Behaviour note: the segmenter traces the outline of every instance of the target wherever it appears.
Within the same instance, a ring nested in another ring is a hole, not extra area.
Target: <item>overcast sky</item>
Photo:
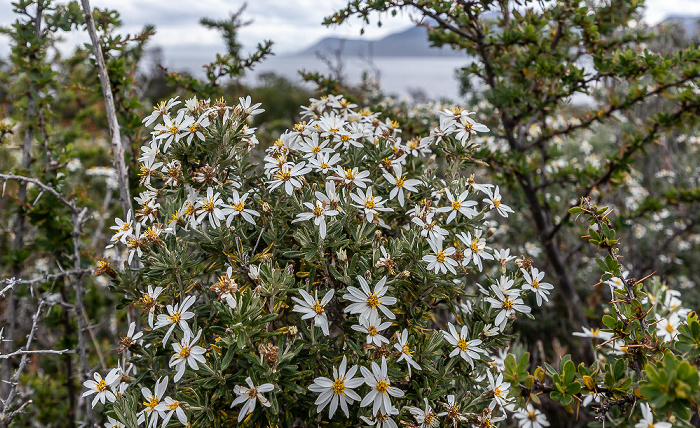
[[[217,31],[205,29],[198,24],[200,17],[223,18],[243,4],[244,0],[91,0],[92,7],[114,7],[120,12],[124,25],[124,32],[134,33],[147,24],[155,24],[157,32],[151,42],[151,46],[162,46],[166,59],[173,55],[182,56],[190,52],[198,61],[204,53],[212,55],[223,50],[221,40]],[[359,37],[362,24],[357,20],[341,26],[328,28],[321,25],[322,19],[348,2],[344,0],[250,0],[243,17],[253,20],[253,24],[241,30],[240,40],[246,49],[251,49],[260,41],[271,38],[275,43],[273,50],[278,55],[296,52],[327,36]],[[672,15],[700,16],[700,0],[647,0],[646,20],[651,24],[655,24]],[[382,28],[376,26],[377,16],[373,16],[373,24],[365,27],[365,38],[378,38],[411,25],[411,17],[407,14],[393,16],[381,16]],[[14,18],[9,0],[0,0],[0,25],[8,25]],[[0,38],[0,57],[8,54],[7,38]],[[66,46],[84,39],[72,35],[66,42]]]

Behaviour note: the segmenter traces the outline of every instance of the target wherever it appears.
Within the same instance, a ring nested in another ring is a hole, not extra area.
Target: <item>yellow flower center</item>
[[[469,348],[469,344],[468,343],[464,338],[460,338],[457,344],[457,346],[460,350],[465,351]]]
[[[377,335],[379,332],[376,327],[372,326],[371,325],[368,329],[368,334],[371,336]]]
[[[127,222],[123,223],[119,230],[120,231],[126,231],[130,229],[131,227],[131,223],[125,223]]]
[[[451,203],[453,210],[459,210],[461,207],[461,203],[459,201],[455,201]]]
[[[367,305],[374,309],[380,304],[379,299],[379,298],[375,293],[371,292],[368,296],[367,300],[366,301]]]
[[[351,169],[346,169],[345,171],[345,175],[347,179],[354,179],[358,174],[359,173]]]
[[[176,312],[176,313],[168,317],[169,322],[173,324],[176,323],[178,323],[181,317],[181,316],[180,312]]]
[[[396,179],[396,187],[398,187],[400,188],[404,186],[405,182],[406,181],[402,178],[398,177]]]
[[[325,312],[324,306],[321,304],[320,299],[312,308],[314,311],[315,312],[320,315],[321,314]]]
[[[103,392],[105,389],[106,391],[107,386],[106,382],[102,379],[97,383],[95,387],[98,392]]]
[[[174,125],[168,128],[168,133],[173,134],[173,135],[178,133],[179,131],[179,126],[177,126],[177,124]]]
[[[338,379],[333,383],[332,388],[335,394],[342,394],[344,395],[345,386],[344,385],[344,380]]]
[[[532,411],[528,411],[528,419],[531,421],[535,421],[536,419],[536,415],[535,410],[530,410]]]
[[[203,203],[202,208],[203,210],[210,213],[214,211],[214,205],[213,200],[209,199],[208,199]]]
[[[540,287],[540,285],[537,279],[533,278],[531,286],[536,289],[539,289]],[[599,331],[599,329],[594,329],[597,330]]]
[[[287,181],[291,178],[291,174],[289,169],[285,168],[283,168],[275,174],[278,179],[282,181]]]
[[[503,309],[510,310],[512,309],[513,305],[513,303],[508,296],[505,296],[504,298],[503,305]]]
[[[471,243],[470,247],[472,251],[478,253],[483,251],[479,248],[479,243],[478,238],[474,238]]]
[[[493,203],[496,208],[498,208],[501,204],[501,199],[500,195],[493,199]]]
[[[365,207],[368,209],[373,209],[375,206],[374,197],[369,198],[365,199]]]
[[[319,153],[321,149],[320,146],[316,146],[314,147],[313,147],[311,151],[315,154]]]
[[[503,390],[502,392],[500,386],[495,386],[493,391],[495,396],[501,398],[503,398]]]
[[[446,261],[446,257],[447,257],[446,253],[443,251],[441,251],[437,253],[436,258],[438,262],[443,263]]]
[[[186,359],[189,357],[191,348],[187,347],[183,347],[180,351],[179,355],[181,359]]]
[[[173,402],[165,406],[169,410],[176,410],[179,406],[180,402],[178,401],[173,401]]]
[[[381,394],[386,394],[387,391],[389,387],[389,383],[383,380],[379,382],[376,385],[377,392]]]
[[[334,128],[330,128],[330,132],[334,134],[338,133],[338,129]]]
[[[665,328],[667,332],[672,333],[673,333],[675,329],[674,329],[673,325],[669,323],[670,324],[667,324]]]
[[[159,400],[155,397],[151,396],[149,400],[142,403],[146,408],[147,406],[147,411],[153,411],[158,404],[159,404]]]
[[[323,215],[323,207],[321,206],[315,206],[312,211],[312,213],[315,215],[313,216],[319,217]]]
[[[244,202],[238,201],[240,202],[235,203],[234,206],[234,210],[240,212],[244,210],[244,206],[245,206]]]
[[[410,356],[415,352],[413,350],[412,352],[406,343],[402,348],[402,353],[406,354]]]

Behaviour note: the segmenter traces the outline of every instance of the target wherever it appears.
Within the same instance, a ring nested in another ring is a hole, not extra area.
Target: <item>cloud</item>
[[[239,34],[239,40],[247,51],[253,50],[256,44],[268,39],[274,42],[273,50],[278,56],[302,50],[324,37],[334,36],[360,38],[360,30],[364,27],[366,39],[377,39],[412,25],[411,14],[401,11],[395,18],[386,14],[372,16],[369,26],[354,18],[340,26],[325,27],[321,23],[325,17],[347,4],[347,0],[249,0],[242,19],[254,21],[252,25],[242,28]],[[148,24],[154,24],[157,32],[150,42],[153,47],[160,46],[166,59],[187,56],[194,52],[197,58],[213,58],[216,53],[223,51],[223,43],[218,32],[201,27],[199,20],[203,17],[223,19],[243,5],[243,0],[119,0],[91,0],[91,6],[102,8],[117,8],[124,26],[121,32],[133,34]],[[655,25],[669,15],[690,15],[700,16],[700,0],[647,0],[646,20]],[[0,25],[9,25],[14,18],[10,2],[0,0]],[[63,50],[68,50],[77,43],[87,41],[86,35],[71,34],[66,37]],[[9,39],[0,36],[0,56],[7,56],[9,52]],[[379,20],[382,24],[381,28],[376,25]]]

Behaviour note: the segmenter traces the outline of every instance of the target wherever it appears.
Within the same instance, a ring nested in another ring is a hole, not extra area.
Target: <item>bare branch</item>
[[[0,284],[4,283],[9,284],[2,290],[0,290],[0,297],[3,297],[5,292],[12,287],[16,285],[30,285],[55,279],[62,277],[71,275],[84,274],[90,273],[93,269],[81,269],[79,270],[72,270],[51,274],[46,274],[42,276],[28,280],[24,280],[13,278],[8,278],[1,281],[0,280]]]
[[[60,202],[66,206],[73,212],[79,211],[74,202],[68,200],[62,195],[54,188],[40,181],[40,180],[29,177],[13,174],[0,174],[0,180],[6,181],[10,180],[14,180],[26,183],[31,183],[50,193],[57,198]]]
[[[17,392],[18,382],[21,374],[26,366],[28,361],[27,356],[30,353],[23,353],[18,367],[10,381],[10,387],[8,395],[4,402],[2,413],[0,416],[0,427],[7,427],[10,423],[16,412],[9,413],[12,402]],[[32,321],[32,325],[23,351],[28,351],[31,346],[34,335],[37,329],[37,323],[42,310],[46,304],[44,300],[41,300]],[[21,407],[26,407],[26,403]]]
[[[90,5],[88,0],[81,0],[84,15],[88,32],[90,36],[99,76],[100,81],[105,102],[105,109],[111,137],[111,143],[114,159],[114,165],[118,177],[120,201],[123,209],[123,214],[125,217],[131,208],[131,201],[128,176],[124,159],[124,154],[112,91],[99,39],[97,33]]]
[[[75,350],[66,349],[62,350],[53,350],[50,349],[46,350],[18,350],[14,352],[8,354],[4,354],[0,355],[0,359],[8,359],[18,355],[33,354],[60,354],[58,355],[69,353],[74,353]]]

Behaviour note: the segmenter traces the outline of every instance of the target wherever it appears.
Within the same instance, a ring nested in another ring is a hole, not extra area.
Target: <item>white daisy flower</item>
[[[186,405],[184,402],[175,400],[168,396],[161,400],[158,405],[156,405],[155,409],[159,414],[163,415],[162,418],[163,419],[161,427],[166,427],[171,419],[173,414],[175,414],[182,425],[186,427],[189,427],[187,416],[184,409]]]
[[[296,164],[288,163],[281,166],[274,174],[274,179],[268,182],[270,192],[283,184],[285,191],[288,195],[292,195],[293,189],[302,187],[302,182],[300,177],[312,171],[312,169],[306,166],[306,162],[303,161]]]
[[[388,212],[394,209],[382,206],[385,202],[381,196],[373,196],[373,191],[371,186],[364,191],[361,189],[357,189],[357,193],[350,193],[351,199],[357,203],[352,205],[362,210],[366,218],[369,222],[373,221],[375,215],[378,215],[379,212]]]
[[[400,356],[397,360],[397,362],[406,361],[408,368],[409,378],[411,375],[411,368],[413,367],[417,370],[421,370],[420,365],[413,360],[413,355],[414,351],[411,351],[408,345],[408,330],[404,329],[400,336],[398,338],[398,342],[394,344],[394,348],[400,352]]]
[[[454,247],[449,247],[443,250],[443,242],[432,239],[428,239],[428,242],[434,254],[425,255],[422,260],[428,263],[427,270],[434,270],[434,273],[447,273],[448,269],[451,273],[456,274],[455,266],[459,266],[458,262],[450,257],[456,251]]]
[[[386,180],[391,184],[395,186],[390,191],[389,199],[393,200],[397,195],[400,206],[404,207],[404,189],[409,192],[415,192],[419,191],[414,187],[422,184],[421,180],[414,179],[405,179],[402,174],[402,168],[400,164],[394,164],[393,169],[394,175],[385,172],[383,175]]]
[[[681,325],[681,321],[677,314],[671,314],[670,317],[663,318],[656,324],[657,332],[657,337],[663,339],[664,342],[671,342],[675,340],[679,333],[678,328]]]
[[[191,333],[189,329],[184,331],[184,336],[180,342],[172,344],[175,354],[170,358],[169,367],[175,368],[176,372],[173,381],[178,382],[184,374],[186,366],[189,365],[192,370],[198,370],[198,362],[202,364],[206,364],[205,356],[206,349],[200,346],[194,345],[200,338],[202,332],[200,329],[194,338],[191,338]]]
[[[480,273],[483,269],[482,260],[493,260],[494,257],[486,251],[491,249],[486,246],[485,238],[480,237],[482,233],[481,229],[477,229],[473,237],[470,232],[462,232],[456,236],[458,237],[466,247],[464,253],[464,258],[462,262],[462,266],[466,266],[473,261],[474,265],[478,267]]]
[[[164,287],[156,287],[154,290],[150,284],[147,291],[148,292],[143,294],[140,300],[144,303],[144,310],[148,310],[148,323],[151,329],[155,328],[154,327],[154,322],[155,310],[157,306],[157,299],[164,289]]]
[[[244,99],[243,97],[239,97],[239,104],[237,107],[246,115],[251,117],[259,114],[264,112],[266,110],[258,108],[261,104],[261,103],[252,104],[251,96],[248,96]]]
[[[365,367],[361,367],[361,371],[364,377],[364,382],[372,389],[361,401],[360,406],[365,407],[373,403],[372,414],[376,414],[380,411],[385,414],[389,414],[392,407],[390,396],[399,398],[404,396],[404,392],[395,387],[391,387],[387,372],[386,358],[382,357],[381,366],[374,362],[371,363],[371,371]]]
[[[371,427],[380,428],[398,428],[398,426],[391,416],[399,414],[399,411],[392,405],[390,410],[386,413],[379,411],[374,413],[374,420],[364,416],[360,416],[360,419]]]
[[[274,384],[266,383],[256,387],[253,383],[251,378],[247,376],[246,381],[248,387],[236,385],[233,392],[239,396],[232,402],[231,407],[244,403],[239,412],[238,418],[238,422],[241,422],[246,416],[254,411],[256,405],[256,401],[260,401],[261,405],[269,408],[272,404],[261,394],[272,391],[274,388]]]
[[[672,424],[668,422],[658,422],[654,423],[654,419],[653,414],[650,407],[648,403],[644,402],[640,405],[643,417],[635,426],[635,428],[671,428]]]
[[[427,398],[424,398],[425,406],[425,411],[417,407],[408,407],[409,412],[413,415],[417,423],[420,424],[420,428],[433,428],[439,426],[439,420],[437,415],[430,406]]]
[[[250,193],[246,193],[241,196],[239,194],[236,190],[233,190],[232,198],[229,204],[223,204],[222,214],[227,217],[226,226],[229,227],[234,217],[240,215],[246,222],[256,225],[253,216],[258,217],[261,215],[256,211],[251,209],[245,208],[246,200]]]
[[[381,347],[383,343],[389,343],[389,340],[380,333],[390,327],[392,323],[390,322],[386,322],[382,323],[380,317],[375,313],[371,313],[369,318],[359,316],[359,325],[352,325],[351,329],[367,334],[366,340],[367,344],[373,344],[378,347]]]
[[[412,217],[412,222],[422,228],[420,234],[429,240],[442,241],[449,235],[449,232],[441,227],[437,222],[438,221],[433,220],[434,214],[430,213],[426,215],[424,222],[420,217],[416,216]]]
[[[114,243],[120,242],[126,244],[128,238],[133,235],[133,219],[132,210],[130,209],[127,214],[126,219],[124,221],[120,218],[116,218],[115,221],[116,225],[109,228],[115,230],[115,234],[111,238],[111,242]]]
[[[158,424],[158,418],[165,416],[165,413],[159,412],[156,408],[163,398],[163,396],[167,388],[168,382],[168,377],[163,375],[156,383],[153,391],[144,387],[141,388],[141,392],[144,399],[144,404],[145,408],[138,414],[138,423],[139,425],[143,423],[148,419],[148,428],[155,428]]]
[[[487,371],[487,375],[489,380],[489,391],[493,396],[493,398],[489,405],[489,409],[493,410],[497,405],[503,408],[508,404],[514,400],[507,398],[509,391],[510,385],[511,384],[507,382],[503,382],[503,374],[499,373],[497,378],[494,378],[490,371]]]
[[[605,332],[598,328],[593,328],[589,329],[582,326],[583,332],[576,332],[572,333],[573,336],[596,339],[602,342],[606,342],[613,337],[613,333]]]
[[[489,209],[496,209],[499,214],[503,217],[508,217],[508,213],[515,213],[510,207],[506,205],[501,202],[501,196],[499,192],[499,186],[496,186],[495,190],[488,189],[487,194],[487,198],[483,199],[484,202],[489,205]]]
[[[330,289],[325,295],[322,300],[319,300],[317,296],[318,291],[316,290],[313,297],[303,289],[300,289],[299,292],[302,296],[304,300],[292,297],[292,300],[298,304],[293,307],[293,312],[303,313],[302,320],[314,318],[314,325],[321,328],[324,335],[329,336],[329,325],[325,308],[332,298],[334,294],[334,289]]]
[[[481,358],[480,354],[486,354],[485,350],[477,346],[483,342],[479,339],[470,340],[468,328],[466,325],[463,325],[459,334],[452,323],[448,323],[448,331],[441,331],[442,335],[449,344],[455,347],[449,355],[449,357],[459,356],[469,363],[472,369],[474,368],[473,360],[480,360]]]
[[[199,199],[194,207],[197,212],[196,223],[200,225],[207,216],[211,227],[217,228],[220,227],[220,221],[225,218],[224,214],[220,207],[224,204],[220,197],[220,193],[218,191],[215,195],[213,187],[207,187],[207,195],[205,199]]]
[[[148,116],[141,121],[147,128],[160,117],[164,116],[169,114],[169,110],[182,102],[177,100],[178,97],[174,97],[167,101],[168,102],[162,101],[153,108],[153,112]]]
[[[320,172],[326,174],[333,170],[338,162],[342,160],[340,154],[325,151],[320,153],[315,157],[309,160],[309,165],[313,168],[315,172]]]
[[[437,212],[449,212],[446,222],[448,224],[453,221],[458,213],[464,215],[467,219],[471,219],[477,215],[477,211],[473,208],[478,204],[474,201],[466,199],[469,194],[468,190],[463,191],[456,199],[451,193],[450,189],[445,189],[446,194],[451,206],[437,208]]]
[[[554,288],[552,284],[544,282],[541,282],[545,276],[545,272],[541,271],[534,267],[531,267],[531,274],[526,271],[525,269],[521,268],[526,284],[522,286],[524,290],[531,290],[535,295],[538,306],[541,306],[543,300],[547,303],[549,291]]]
[[[179,141],[182,137],[184,133],[188,131],[190,125],[194,124],[194,118],[186,114],[186,111],[181,110],[173,120],[168,113],[163,116],[163,123],[155,126],[154,131],[155,138],[158,139],[165,140],[165,144],[161,152],[165,153],[173,142]]]
[[[512,416],[517,420],[519,428],[544,428],[550,426],[550,424],[547,419],[545,415],[537,409],[532,406],[529,402],[526,409],[518,409]]]
[[[387,306],[393,305],[397,302],[396,298],[386,295],[389,287],[385,285],[387,280],[386,276],[379,280],[372,291],[366,279],[358,275],[357,279],[360,284],[361,289],[351,286],[347,288],[348,293],[343,296],[343,298],[353,303],[346,307],[344,311],[354,314],[358,314],[362,317],[368,319],[373,315],[378,318],[379,316],[379,310],[387,317],[392,320],[396,317]]]
[[[337,368],[333,365],[333,380],[326,377],[320,377],[315,379],[313,384],[309,386],[309,390],[320,394],[317,398],[314,404],[318,405],[317,412],[321,413],[326,406],[330,404],[329,411],[329,417],[331,420],[339,404],[348,419],[349,413],[348,404],[352,405],[356,401],[360,401],[361,397],[353,390],[364,383],[364,379],[360,377],[353,378],[358,369],[357,364],[346,371],[347,367],[347,359],[344,355],[341,365]]]
[[[531,308],[524,304],[523,300],[519,297],[519,290],[515,289],[510,289],[510,284],[512,284],[512,280],[509,280],[505,277],[501,277],[498,284],[494,284],[490,287],[496,297],[487,297],[485,300],[490,303],[492,308],[499,310],[494,322],[502,331],[508,319],[515,316],[516,312],[525,313],[531,313]]]
[[[112,369],[104,379],[98,372],[93,373],[94,380],[86,380],[83,384],[88,390],[83,393],[81,397],[86,397],[95,394],[92,403],[92,407],[94,408],[99,400],[103,405],[107,401],[112,402],[116,401],[116,397],[111,387],[118,385],[119,381],[121,378],[121,370],[117,369]]]
[[[364,171],[360,172],[357,167],[350,169],[344,169],[340,166],[337,166],[335,170],[337,177],[330,177],[331,180],[335,180],[340,181],[347,186],[352,185],[362,188],[366,188],[367,186],[366,182],[370,182],[369,175],[369,171]]]
[[[326,207],[326,203],[321,200],[317,200],[315,206],[309,202],[304,202],[304,206],[305,206],[312,211],[298,214],[296,219],[291,222],[294,223],[313,219],[315,224],[319,229],[320,238],[323,240],[326,236],[327,227],[325,217],[328,216],[334,216],[338,214],[337,210],[330,209]]]
[[[191,331],[187,321],[188,320],[194,318],[194,313],[187,310],[194,304],[196,297],[194,296],[187,296],[182,304],[168,305],[166,307],[168,314],[159,314],[155,325],[153,329],[158,329],[165,326],[170,326],[163,339],[163,345],[165,346],[176,325],[179,325],[183,332]]]

